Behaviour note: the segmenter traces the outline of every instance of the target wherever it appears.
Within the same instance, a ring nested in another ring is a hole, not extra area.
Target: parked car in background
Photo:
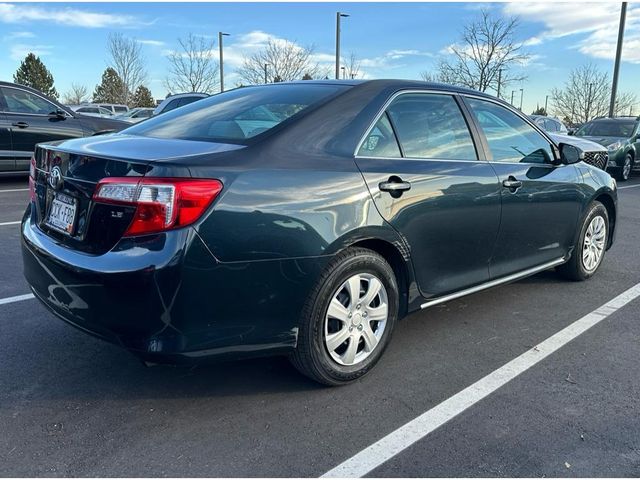
[[[24,274],[35,296],[60,318],[86,332],[125,347],[150,363],[200,361],[206,358],[275,354],[288,355],[301,372],[329,386],[348,383],[367,373],[382,356],[398,319],[408,313],[553,268],[569,279],[584,280],[594,276],[614,238],[617,199],[616,182],[605,172],[580,161],[582,153],[576,146],[556,142],[508,103],[477,91],[439,84],[394,80],[356,80],[280,83],[230,90],[145,121],[113,135],[38,145],[30,181],[33,193],[21,225]]]
[[[97,103],[93,104],[103,108],[104,108],[110,111],[115,115],[123,113],[129,111],[129,107],[127,105],[119,104]]]
[[[640,117],[630,117],[623,116],[611,118],[597,118],[585,124],[575,132],[575,136],[587,139],[599,143],[608,149],[608,170],[612,172],[618,180],[624,181],[628,179],[632,171],[640,166],[638,155],[640,151]]]
[[[583,161],[602,170],[607,170],[608,160],[609,158],[607,148],[595,142],[586,139],[573,136],[550,133],[547,134],[558,144],[563,143],[575,146],[581,149],[583,153]]]
[[[29,171],[30,159],[34,152],[36,143],[68,139],[118,131],[131,124],[111,119],[88,116],[76,112],[32,88],[8,82],[0,82],[0,174],[7,174]]]
[[[136,123],[151,117],[153,116],[154,108],[138,107],[121,114],[115,116],[114,118],[118,120],[124,121],[130,123]]]
[[[86,104],[81,105],[67,105],[70,109],[76,112],[84,115],[97,117],[108,118],[114,115],[112,111],[96,105]]]
[[[198,93],[194,92],[192,93],[187,93],[172,95],[168,97],[159,104],[153,111],[153,115],[158,115],[162,113],[165,113],[179,107],[187,105],[194,102],[208,97],[210,95],[203,93]]]
[[[568,134],[568,129],[558,118],[541,115],[532,115],[528,116],[533,120],[534,123],[547,132],[551,133],[564,134]]]

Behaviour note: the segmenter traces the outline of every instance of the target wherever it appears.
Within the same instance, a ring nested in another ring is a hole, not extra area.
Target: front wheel
[[[389,342],[398,314],[398,291],[397,282],[392,268],[378,253],[362,248],[350,248],[335,257],[325,271],[308,299],[302,312],[296,349],[291,358],[293,365],[304,374],[321,383],[328,385],[339,385],[348,383],[366,374],[378,361]]]
[[[625,156],[624,164],[621,168],[620,166],[616,175],[617,180],[621,181],[625,181],[629,179],[633,166],[633,159],[630,153]]]
[[[607,210],[602,203],[595,201],[590,206],[582,225],[579,238],[571,257],[569,261],[558,268],[559,272],[564,276],[572,280],[580,281],[585,280],[593,276],[601,264],[605,254],[609,232],[609,219]]]

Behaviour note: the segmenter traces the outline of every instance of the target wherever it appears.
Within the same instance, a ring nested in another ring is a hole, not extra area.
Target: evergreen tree
[[[276,75],[273,79],[273,83],[278,83],[283,82],[283,79],[278,75]]]
[[[136,90],[132,99],[132,107],[155,107],[155,101],[151,92],[146,86],[140,85]]]
[[[114,68],[108,67],[104,72],[102,76],[101,83],[96,86],[93,95],[93,102],[98,103],[120,103],[122,99],[122,95],[124,90],[124,85]]]
[[[305,73],[303,77],[302,76],[302,80],[313,80],[313,78],[309,73]]]
[[[15,83],[31,87],[55,99],[59,97],[54,85],[54,81],[52,75],[40,59],[32,53],[29,53],[21,63],[14,76]]]

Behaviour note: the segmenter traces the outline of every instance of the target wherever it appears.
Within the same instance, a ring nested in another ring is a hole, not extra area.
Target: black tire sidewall
[[[398,289],[396,280],[393,270],[384,259],[375,253],[360,253],[335,266],[329,274],[320,288],[313,306],[309,327],[306,332],[308,341],[310,345],[310,354],[315,370],[325,378],[325,383],[338,384],[350,382],[360,377],[369,371],[379,360],[390,340],[398,316]],[[324,342],[324,322],[329,303],[337,289],[350,277],[359,273],[367,273],[375,275],[382,283],[386,290],[389,309],[389,313],[385,330],[375,351],[364,360],[354,366],[343,366],[333,360],[326,349]]]

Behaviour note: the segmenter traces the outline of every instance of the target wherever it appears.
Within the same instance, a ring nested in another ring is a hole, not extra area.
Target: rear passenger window
[[[374,127],[365,139],[358,152],[358,156],[381,157],[402,157],[401,153],[394,133],[386,113],[378,120]]]
[[[454,98],[450,95],[430,94],[405,94],[398,97],[390,106],[387,111],[395,129],[405,157],[439,159],[476,160],[477,156],[474,144],[466,122]]]

